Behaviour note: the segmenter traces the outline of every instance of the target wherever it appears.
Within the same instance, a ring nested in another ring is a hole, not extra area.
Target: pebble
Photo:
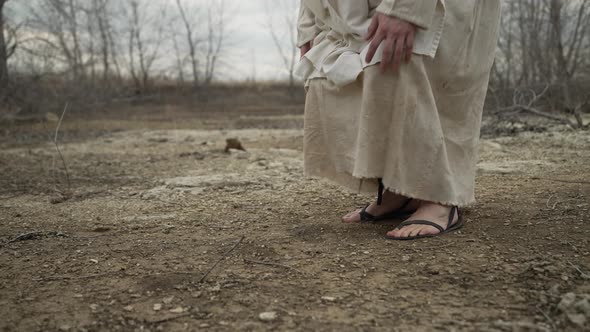
[[[327,296],[323,296],[320,298],[324,301],[331,302],[335,302],[336,300],[336,298],[335,297]]]
[[[182,313],[184,312],[184,308],[183,308],[179,306],[180,307],[178,307],[168,310],[172,313]]]
[[[563,312],[567,312],[569,308],[573,305],[576,299],[576,295],[574,293],[570,292],[562,296],[561,300],[558,305],[558,309],[562,311]]]
[[[581,314],[568,314],[567,316],[570,321],[575,325],[579,326],[580,327],[584,327],[587,321],[587,317],[585,315]]]
[[[158,311],[162,309],[162,305],[161,303],[157,303],[153,305],[153,309],[154,311]]]
[[[277,318],[278,317],[276,312],[263,312],[259,314],[259,318],[260,320],[269,322],[271,321],[275,321]]]

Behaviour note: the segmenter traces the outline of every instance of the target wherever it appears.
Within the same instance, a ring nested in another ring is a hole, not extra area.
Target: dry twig
[[[532,97],[528,102],[524,102],[525,96],[522,92],[516,90],[513,97],[513,105],[497,109],[493,114],[500,115],[500,114],[507,115],[513,115],[524,112],[543,117],[571,126],[572,128],[585,127],[577,124],[565,117],[560,116],[544,112],[534,107],[535,103],[537,103],[541,97],[543,97],[550,87],[547,84],[539,95],[532,90],[527,90],[531,93]]]
[[[566,183],[579,184],[590,184],[590,181],[576,180],[568,180],[556,179],[541,177],[532,177],[531,179],[535,180],[539,180],[539,179],[551,181],[556,182]]]
[[[60,157],[65,172],[67,184],[67,193],[69,193],[71,188],[70,176],[69,175],[67,164],[59,147],[58,140],[59,129],[60,129],[62,122],[69,105],[67,102],[57,124],[56,128],[53,142],[55,146],[57,152]],[[62,195],[65,196],[67,195]]]
[[[216,266],[224,259],[244,240],[245,236],[242,236],[235,244],[218,259],[199,280],[198,283],[200,283],[204,282],[207,277]]]
[[[296,272],[301,274],[305,274],[303,272],[293,267],[286,265],[278,263],[268,262],[260,261],[256,260],[244,259],[244,262],[252,264],[256,264],[270,266],[279,267],[295,271]]]
[[[50,281],[71,280],[76,280],[91,279],[106,276],[116,275],[120,274],[120,270],[116,272],[109,272],[97,274],[80,276],[57,276],[47,277],[37,278],[33,278],[32,281]]]
[[[568,259],[568,264],[574,268],[580,275],[583,279],[590,280],[590,275],[587,274],[582,271],[579,267],[575,265],[571,262]]]
[[[67,235],[61,232],[53,231],[33,231],[35,232],[24,233],[19,235],[13,239],[1,245],[0,244],[0,248],[12,243],[23,241],[32,240],[40,237],[44,235],[50,236],[63,237],[67,237]]]
[[[174,316],[168,317],[156,320],[145,320],[145,323],[152,324],[158,324],[166,322],[169,322],[174,320],[192,315],[191,311],[186,313],[181,314]]]

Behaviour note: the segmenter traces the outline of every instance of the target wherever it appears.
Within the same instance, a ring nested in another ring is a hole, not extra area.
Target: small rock
[[[328,302],[335,302],[336,300],[336,298],[331,296],[323,296],[322,295],[321,300]]]
[[[266,322],[274,321],[276,320],[278,316],[276,312],[263,312],[259,314],[259,319],[263,321],[268,321]]]
[[[59,328],[59,330],[63,331],[67,331],[71,330],[71,326],[70,326],[66,324],[62,325]]]
[[[166,304],[171,304],[174,299],[174,296],[169,296],[171,297],[167,297],[163,299],[163,303]]]
[[[237,150],[246,151],[243,146],[241,142],[236,138],[230,138],[226,139],[226,144],[225,151],[226,153],[230,151],[232,149]]]
[[[126,311],[130,312],[134,310],[134,307],[131,305],[127,305],[129,306],[125,306],[123,309]]]
[[[179,306],[180,307],[178,307],[168,310],[172,313],[183,313],[185,311],[184,308]]]
[[[584,327],[585,323],[586,325],[587,320],[586,316],[582,314],[568,314],[567,316],[571,323],[578,326],[579,327]]]
[[[557,308],[563,312],[567,312],[569,308],[573,305],[576,299],[576,295],[575,294],[570,292],[562,296],[561,300],[558,305]]]
[[[590,317],[590,303],[589,299],[584,299],[579,301],[575,304],[575,308],[580,312],[585,314],[586,316]]]
[[[410,257],[406,255],[404,255],[403,257],[402,255],[402,260],[403,262],[407,262],[410,261]]]
[[[157,303],[153,305],[153,310],[156,311],[160,311],[162,309],[162,305],[161,303]]]
[[[97,259],[90,259],[90,261],[96,264],[99,262]]]

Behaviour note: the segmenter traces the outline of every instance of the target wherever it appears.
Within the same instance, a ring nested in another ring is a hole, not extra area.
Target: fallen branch
[[[53,142],[62,162],[64,169],[66,177],[67,185],[67,191],[69,194],[71,187],[71,186],[69,174],[66,161],[61,152],[59,147],[58,140],[59,129],[60,129],[62,122],[69,105],[67,102],[57,124],[56,128]],[[67,195],[63,195],[61,196],[67,197]]]
[[[557,182],[567,183],[578,184],[590,184],[590,181],[576,180],[568,180],[556,179],[541,177],[533,177],[530,179],[536,180],[540,179],[545,180]]]
[[[106,276],[116,275],[120,274],[120,271],[116,272],[109,272],[97,274],[80,276],[55,276],[51,277],[33,278],[32,281],[51,281],[72,280],[76,280],[91,279]]]
[[[64,233],[55,231],[33,231],[35,232],[24,233],[5,243],[0,246],[1,247],[3,247],[9,244],[17,242],[31,240],[39,238],[44,235],[47,236],[65,237],[69,236]]]
[[[525,112],[559,122],[574,128],[586,128],[576,117],[577,122],[572,121],[568,118],[544,112],[534,107],[535,103],[548,92],[549,85],[546,85],[542,92],[538,94],[531,90],[532,98],[527,102],[525,102],[524,94],[518,90],[515,90],[513,98],[513,105],[501,108],[494,111],[495,115],[514,115],[521,112]],[[576,116],[576,111],[574,111],[574,116]],[[584,105],[584,102],[580,108]],[[579,109],[575,109],[579,112]]]
[[[244,259],[244,262],[252,264],[266,265],[267,266],[279,267],[295,271],[296,272],[301,274],[305,274],[303,272],[297,269],[287,265],[277,263],[260,261],[247,259]]]
[[[245,236],[242,236],[234,245],[219,258],[199,280],[198,283],[200,283],[204,282],[207,277],[218,264],[224,259],[244,240]]]
[[[146,320],[143,322],[150,324],[161,324],[159,323],[169,322],[174,320],[192,315],[192,313],[188,312],[186,313],[180,314],[178,315],[160,319],[156,320]]]
[[[583,279],[590,280],[590,275],[587,274],[582,271],[579,267],[575,265],[571,262],[568,259],[568,264],[574,268],[580,275]]]

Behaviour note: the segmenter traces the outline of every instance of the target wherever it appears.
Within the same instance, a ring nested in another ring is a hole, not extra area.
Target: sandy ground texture
[[[387,241],[383,236],[395,223],[372,225],[347,225],[340,223],[340,216],[374,198],[351,193],[323,180],[303,178],[301,129],[155,129],[68,133],[67,125],[60,146],[68,171],[69,187],[62,162],[49,138],[33,141],[15,137],[0,144],[0,330],[5,331],[314,331],[571,331],[590,330],[590,133],[562,128],[536,133],[524,132],[482,140],[478,177],[478,205],[466,210],[466,227],[461,231],[436,238],[411,242]],[[226,138],[238,138],[246,151],[224,151]],[[300,123],[300,117],[287,117],[280,121]]]

